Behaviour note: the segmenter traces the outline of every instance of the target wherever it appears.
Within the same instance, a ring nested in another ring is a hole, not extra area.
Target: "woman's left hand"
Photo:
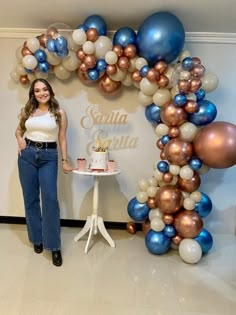
[[[73,170],[73,166],[72,168],[69,163],[67,161],[63,161],[62,165],[63,171],[66,175],[67,174]]]

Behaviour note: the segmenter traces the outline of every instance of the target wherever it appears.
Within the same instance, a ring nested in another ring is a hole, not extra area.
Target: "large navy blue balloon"
[[[197,103],[200,108],[195,112],[191,114],[188,115],[188,120],[192,123],[198,126],[203,126],[213,122],[217,115],[217,110],[215,105],[211,102],[207,100],[203,100]]]
[[[148,216],[150,209],[147,205],[146,203],[142,203],[138,202],[138,201],[135,196],[134,198],[129,201],[127,208],[129,216],[135,221],[140,222],[145,220]]]
[[[203,255],[204,254],[208,253],[208,251],[212,248],[213,244],[213,238],[209,231],[208,231],[205,229],[203,229],[198,236],[194,238],[199,244],[201,247]]]
[[[172,13],[163,11],[164,12],[158,12],[153,14],[144,20],[139,29],[137,33],[136,41],[136,45],[139,55],[144,58],[153,66],[157,61],[162,60],[168,63],[170,63],[176,59],[182,50],[184,45],[185,39],[185,31],[183,26],[180,20],[174,15]]]
[[[136,34],[134,30],[132,28],[128,27],[121,27],[123,28],[119,28],[114,35],[113,40],[113,45],[120,45],[123,47],[125,47],[130,44],[133,45],[137,44],[136,43]]]
[[[100,36],[108,34],[107,33],[107,28],[106,24],[104,20],[101,16],[97,15],[90,15],[92,16],[88,16],[83,23],[84,27],[88,29],[91,28],[95,28],[98,32]]]
[[[145,240],[145,242],[146,246],[151,253],[156,255],[160,255],[165,253],[169,250],[171,243],[171,238],[170,238],[163,233],[165,232],[157,232],[150,229],[146,235]]]
[[[205,193],[201,192],[201,194],[202,196],[200,201],[195,203],[195,207],[194,210],[203,218],[207,216],[211,213],[212,209],[212,202],[211,200]]]
[[[153,124],[155,124],[155,125],[160,122],[161,118],[160,117],[161,108],[158,106],[154,104],[152,104],[148,105],[145,109],[145,116],[147,120]]]

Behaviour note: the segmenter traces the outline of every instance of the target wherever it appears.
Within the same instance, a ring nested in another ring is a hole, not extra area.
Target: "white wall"
[[[100,206],[105,221],[126,222],[130,220],[127,211],[127,205],[130,199],[134,197],[138,190],[138,181],[142,178],[151,177],[153,172],[153,164],[159,157],[159,153],[156,147],[156,136],[153,128],[144,116],[144,108],[138,104],[137,96],[138,90],[123,87],[121,95],[114,99],[107,99],[103,97],[94,85],[87,86],[81,83],[75,75],[67,83],[52,77],[50,81],[53,86],[57,98],[62,106],[67,112],[69,121],[68,134],[68,152],[73,165],[76,166],[76,157],[90,157],[86,149],[87,144],[92,141],[94,133],[99,129],[107,133],[109,138],[129,137],[130,147],[111,150],[111,157],[117,161],[118,167],[122,170],[121,174],[100,179]],[[16,62],[15,54],[17,47],[23,44],[24,39],[0,38],[0,55],[1,73],[0,77],[1,103],[1,116],[0,120],[1,142],[2,146],[0,160],[1,181],[0,186],[0,216],[24,216],[23,201],[18,178],[17,161],[17,147],[14,133],[18,121],[17,117],[21,108],[25,103],[27,99],[28,88],[13,82],[9,75]],[[236,49],[236,44],[186,43],[186,49],[190,50],[193,56],[198,56],[208,71],[216,73],[219,79],[219,85],[217,89],[205,97],[216,105],[218,110],[217,120],[223,120],[236,124],[235,90],[234,86],[236,71],[235,59]],[[204,220],[206,228],[213,233],[228,234],[234,234],[235,226],[235,185],[233,181],[236,174],[236,167],[222,170],[212,170],[202,177],[201,191],[207,194],[213,202],[213,209],[210,215]],[[59,170],[59,196],[61,207],[61,217],[67,219],[85,219],[91,211],[93,182],[92,178],[73,174],[65,175]],[[81,124],[81,118],[86,115],[86,110],[91,106],[96,106],[104,115],[112,112],[127,115],[127,125],[94,125],[86,130]],[[138,139],[137,146],[133,148],[132,143],[134,138]]]

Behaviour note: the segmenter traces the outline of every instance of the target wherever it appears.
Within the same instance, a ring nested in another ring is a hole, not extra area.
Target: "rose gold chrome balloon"
[[[83,62],[86,56],[86,55],[83,50],[82,48],[78,50],[77,53],[77,58],[81,61]]]
[[[180,176],[178,179],[177,185],[184,191],[188,192],[192,192],[196,191],[199,187],[201,183],[201,179],[199,174],[196,172],[195,171],[193,177],[189,180],[182,179]]]
[[[119,57],[119,58],[117,62],[118,67],[122,70],[127,70],[129,68],[130,64],[129,59],[127,57],[123,56]]]
[[[172,241],[175,245],[179,245],[180,243],[183,239],[183,237],[179,235],[174,236],[171,240],[172,240]]]
[[[106,69],[106,73],[109,75],[114,75],[117,71],[117,66],[115,65],[107,65]]]
[[[151,82],[155,82],[157,80],[158,76],[159,76],[157,71],[153,68],[152,68],[149,70],[148,71],[146,75],[146,78]]]
[[[174,221],[174,215],[169,213],[164,213],[162,217],[163,222],[168,225],[172,224]]]
[[[192,144],[186,141],[180,140],[179,138],[175,138],[171,140],[165,145],[164,151],[167,159],[170,163],[181,166],[183,166],[188,163],[188,162],[192,156],[193,152]]]
[[[182,207],[184,198],[183,197],[181,190],[176,187],[172,185],[166,185],[161,187],[157,190],[156,197],[156,203],[158,207],[162,212],[167,213],[174,213],[176,212]]]
[[[158,61],[155,65],[155,67],[154,65],[155,70],[159,72],[159,74],[163,74],[167,71],[168,67],[167,63],[163,61]]]
[[[46,34],[41,34],[39,37],[39,41],[41,46],[45,48],[46,46],[46,42],[48,38]]]
[[[160,114],[162,122],[169,126],[178,126],[182,124],[186,121],[187,121],[187,114],[183,108],[175,106],[173,103],[167,103],[161,107],[161,112]]]
[[[200,64],[195,64],[190,73],[195,77],[200,77],[204,76],[205,72],[205,68],[204,66]]]
[[[187,80],[180,80],[178,83],[178,88],[180,92],[181,93],[185,93],[187,94],[189,92],[190,88],[190,82]]]
[[[180,135],[180,131],[178,127],[176,126],[172,126],[174,127],[170,127],[168,134],[171,138],[176,138]]]
[[[153,197],[149,197],[147,201],[147,204],[149,208],[154,209],[157,207],[155,200],[155,198]]]
[[[91,69],[95,67],[96,63],[96,57],[93,55],[86,55],[83,62],[85,63],[88,69]]]
[[[136,54],[136,49],[135,45],[130,44],[126,46],[123,51],[124,55],[130,59],[134,58]]]
[[[126,225],[126,229],[128,233],[133,234],[137,233],[136,232],[136,226],[135,222],[128,222]]]
[[[151,228],[150,225],[150,220],[147,218],[146,220],[142,222],[142,230],[144,234],[145,236]]]
[[[98,39],[99,35],[99,34],[96,28],[89,28],[86,32],[88,42],[89,41],[94,42]]]
[[[157,80],[157,84],[158,84],[160,88],[164,88],[168,86],[169,82],[168,76],[167,78],[165,75],[160,75],[160,76]]]
[[[198,64],[201,64],[201,62],[200,58],[196,57],[192,57],[192,60],[194,64],[194,66]]]
[[[33,55],[33,53],[29,50],[27,46],[25,47],[23,47],[21,51],[21,53],[23,57],[27,55]]]
[[[113,95],[117,94],[117,93],[121,86],[121,82],[119,81],[114,81],[106,74],[105,74],[97,81],[98,87],[103,94],[106,95],[115,96]]]
[[[198,103],[192,100],[187,100],[186,104],[185,104],[184,108],[187,113],[193,113],[198,111],[199,107],[199,105],[197,104]]]
[[[140,82],[142,79],[142,77],[139,70],[135,70],[131,75],[131,78],[133,82]]]
[[[193,238],[195,237],[202,231],[203,227],[203,221],[201,217],[194,211],[187,210],[183,210],[181,211],[175,215],[174,226],[178,233],[180,235],[185,238]]]
[[[166,183],[170,183],[173,179],[173,174],[169,173],[171,172],[167,172],[163,174],[163,181]]]
[[[121,45],[116,45],[114,46],[113,46],[112,50],[116,53],[118,57],[121,57],[123,54],[123,49]]]
[[[194,93],[195,92],[201,87],[202,83],[201,79],[198,78],[194,78],[190,80],[190,89],[189,87],[190,92]]]

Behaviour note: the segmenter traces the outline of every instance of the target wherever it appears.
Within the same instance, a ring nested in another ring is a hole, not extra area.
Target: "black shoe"
[[[43,252],[43,244],[39,244],[39,245],[34,244],[34,249],[35,253],[39,254]]]
[[[55,251],[52,251],[52,263],[56,266],[61,266],[62,264],[62,260],[61,251],[59,250]]]

